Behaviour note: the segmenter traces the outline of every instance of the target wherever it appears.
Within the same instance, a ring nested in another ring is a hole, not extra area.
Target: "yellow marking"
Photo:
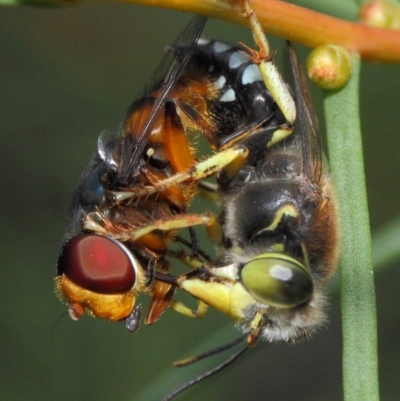
[[[275,131],[270,141],[268,142],[267,147],[269,148],[273,146],[277,143],[278,143],[292,134],[292,129],[288,127],[282,127],[282,128]]]
[[[285,249],[283,244],[274,244],[272,247],[272,251],[278,253],[282,253],[286,250]]]
[[[292,205],[286,205],[279,209],[275,216],[275,217],[272,223],[268,227],[264,228],[256,233],[256,235],[258,235],[266,231],[274,231],[282,219],[284,215],[286,215],[294,217],[298,217],[298,213],[296,208]]]

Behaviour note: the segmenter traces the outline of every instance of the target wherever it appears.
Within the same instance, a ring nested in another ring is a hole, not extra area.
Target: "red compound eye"
[[[81,234],[68,241],[64,247],[58,261],[58,275],[65,274],[71,281],[85,289],[95,292],[105,294],[110,294],[121,293],[130,290],[134,285],[136,280],[135,265],[135,261],[126,248],[118,242],[110,238],[92,234]]]

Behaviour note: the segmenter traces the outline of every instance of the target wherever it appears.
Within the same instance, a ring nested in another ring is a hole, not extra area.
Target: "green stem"
[[[362,144],[360,128],[358,99],[360,60],[359,55],[354,55],[352,59],[353,65],[353,73],[350,82],[340,91],[325,93],[325,105],[330,161],[338,199],[341,240],[341,286],[343,333],[343,367],[344,401],[379,401],[377,341],[376,312],[369,220],[363,163]]]
[[[389,267],[395,263],[400,261],[400,249],[399,245],[400,231],[400,217],[397,217],[381,228],[374,232],[372,245],[373,253],[373,257],[375,272],[378,268]]]

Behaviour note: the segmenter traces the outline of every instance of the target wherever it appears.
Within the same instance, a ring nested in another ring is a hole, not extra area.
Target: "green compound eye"
[[[259,255],[244,265],[241,274],[242,282],[248,291],[257,301],[279,308],[290,308],[302,304],[310,298],[313,292],[313,282],[310,274],[305,267],[295,260],[282,254],[273,253]]]

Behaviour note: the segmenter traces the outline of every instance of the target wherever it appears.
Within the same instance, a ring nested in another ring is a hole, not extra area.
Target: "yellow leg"
[[[160,182],[153,186],[147,186],[136,191],[118,192],[114,193],[114,199],[118,202],[134,197],[148,196],[154,193],[163,191],[169,187],[177,185],[186,181],[191,181],[195,182],[210,176],[216,173],[232,162],[237,158],[242,159],[247,157],[248,151],[244,146],[237,146],[219,152],[203,161],[198,163],[188,171],[176,174]]]
[[[250,346],[255,344],[259,337],[260,331],[262,324],[263,318],[261,313],[257,312],[254,318],[250,324],[251,331],[248,335],[246,340],[248,344]]]
[[[273,57],[270,50],[269,45],[261,26],[249,3],[249,0],[243,0],[243,4],[245,15],[248,20],[253,33],[254,39],[259,48],[258,52],[252,51],[250,50],[253,56],[253,61],[257,63],[265,84],[267,88],[276,102],[290,125],[293,125],[296,117],[296,108],[294,100],[289,91],[288,87],[283,80],[273,61]]]
[[[185,214],[172,216],[167,219],[163,219],[157,220],[152,223],[140,228],[127,232],[122,232],[116,231],[115,227],[110,224],[107,226],[108,221],[100,212],[96,212],[92,215],[88,215],[84,222],[84,228],[88,230],[96,232],[103,235],[108,235],[113,238],[124,242],[130,240],[135,241],[147,234],[148,234],[156,230],[166,231],[177,230],[185,228],[193,227],[197,225],[204,225],[209,239],[216,244],[220,244],[224,241],[224,236],[222,228],[217,218],[213,213],[209,212],[202,214]],[[101,220],[104,222],[105,226],[98,223],[97,220]]]
[[[213,214],[208,212],[203,214],[192,214],[180,215],[174,216],[165,220],[160,219],[154,222],[154,223],[132,231],[129,234],[130,239],[136,240],[145,235],[155,230],[169,231],[184,228],[192,227],[196,225],[205,225],[206,227],[214,224],[216,218]]]
[[[203,318],[207,312],[208,310],[208,305],[202,301],[199,301],[197,310],[193,310],[183,304],[182,303],[172,299],[170,303],[169,307],[175,311],[184,315],[188,317],[195,318]]]

